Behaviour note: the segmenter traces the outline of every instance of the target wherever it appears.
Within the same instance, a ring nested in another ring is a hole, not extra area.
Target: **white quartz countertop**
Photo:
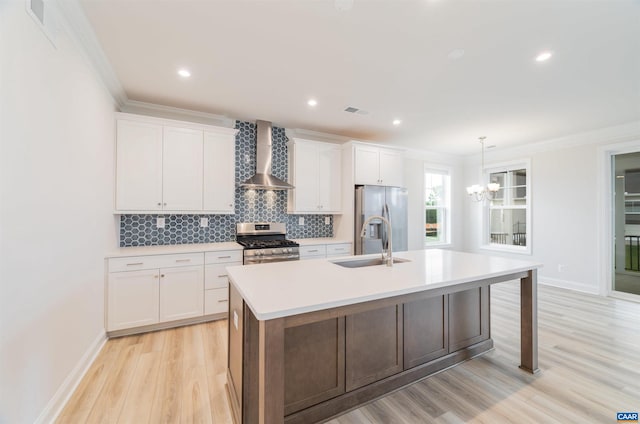
[[[119,248],[107,254],[106,257],[110,258],[136,256],[155,255],[170,254],[193,253],[232,250],[243,250],[242,246],[235,242],[222,242],[220,243],[200,243],[176,245],[149,246],[133,247],[127,247]]]
[[[380,254],[310,261],[295,261],[249,266],[232,266],[227,268],[230,281],[237,289],[249,306],[258,320],[267,320],[405,294],[451,286],[486,278],[503,276],[542,267],[540,263],[501,257],[436,249],[394,253],[394,257],[409,259],[411,262],[395,263],[392,268],[384,265],[355,268],[348,268],[337,265],[331,262],[363,259],[369,257],[380,257]]]
[[[305,238],[301,239],[292,239],[296,242],[302,246],[313,245],[321,245],[336,244],[351,243],[351,240],[335,238]]]

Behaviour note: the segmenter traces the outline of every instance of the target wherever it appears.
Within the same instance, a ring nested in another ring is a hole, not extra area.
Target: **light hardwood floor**
[[[542,373],[531,375],[519,370],[519,287],[516,282],[492,286],[491,320],[495,350],[414,384],[334,419],[331,424],[394,423],[458,423],[467,422],[490,423],[604,423],[616,421],[616,411],[640,411],[640,304],[608,298],[604,298],[543,286],[539,287],[539,363]],[[58,423],[231,423],[224,385],[226,361],[226,320],[209,323],[109,340],[58,419]]]

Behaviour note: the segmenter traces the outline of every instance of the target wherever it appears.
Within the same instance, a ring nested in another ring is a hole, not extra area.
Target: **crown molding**
[[[291,139],[292,138],[296,138],[308,140],[313,141],[317,141],[335,143],[343,144],[352,140],[348,137],[346,137],[333,134],[316,131],[297,128],[289,129],[288,127],[285,131],[287,137]]]
[[[126,100],[128,101],[119,108],[122,112],[168,119],[187,121],[202,124],[230,128],[234,128],[236,120],[226,116],[209,113],[149,103],[131,100]]]
[[[91,64],[108,91],[111,95],[118,106],[121,106],[127,103],[128,98],[123,88],[101,46],[92,27],[77,0],[59,0],[57,4],[58,11],[65,21],[70,36],[78,45],[85,56]]]
[[[515,146],[508,148],[485,151],[485,158],[492,160],[499,160],[502,158],[509,158],[517,156],[528,156],[533,154],[559,150],[582,146],[595,145],[603,145],[631,141],[640,138],[640,121],[634,121],[628,123],[586,131],[552,139],[543,140],[528,144]],[[464,155],[464,160],[467,164],[474,163],[479,154]]]

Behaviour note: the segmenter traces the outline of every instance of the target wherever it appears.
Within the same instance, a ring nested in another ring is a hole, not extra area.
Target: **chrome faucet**
[[[382,246],[382,261],[389,267],[393,266],[392,247],[392,227],[390,221],[386,218],[382,216],[374,215],[366,219],[363,224],[360,235],[362,238],[366,237],[366,228],[370,221],[375,219],[379,219],[383,221],[388,229],[389,234],[388,239],[387,254],[385,258],[385,253],[384,244],[381,238]]]

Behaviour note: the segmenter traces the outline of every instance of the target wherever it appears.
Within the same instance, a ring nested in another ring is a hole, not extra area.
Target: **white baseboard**
[[[106,334],[102,331],[90,346],[80,360],[72,370],[35,421],[34,424],[46,424],[53,423],[57,418],[73,393],[101,350],[107,340]]]
[[[600,295],[599,288],[597,287],[589,286],[574,281],[564,280],[546,277],[540,276],[539,275],[538,280],[539,284],[547,285],[555,287],[578,291],[580,292],[597,295]]]

